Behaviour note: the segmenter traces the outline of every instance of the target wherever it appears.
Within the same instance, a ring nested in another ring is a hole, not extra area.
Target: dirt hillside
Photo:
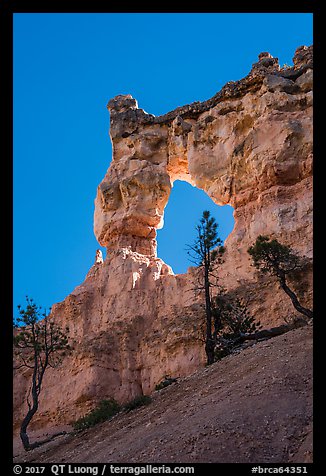
[[[207,368],[202,369],[154,394],[151,404],[128,413],[119,414],[111,420],[76,435],[68,434],[60,437],[47,444],[28,453],[24,452],[17,439],[14,444],[14,462],[87,463],[103,462],[176,463],[203,462],[230,463],[244,462],[251,463],[278,463],[291,462],[300,463],[312,461],[312,327],[309,325],[274,338],[251,345],[236,354],[229,356]]]

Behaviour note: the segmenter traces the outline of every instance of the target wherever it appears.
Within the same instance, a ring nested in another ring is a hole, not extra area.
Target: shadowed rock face
[[[94,218],[94,232],[101,246],[107,247],[107,259],[95,262],[84,281],[63,301],[52,306],[52,318],[64,327],[69,325],[69,336],[74,349],[60,369],[47,371],[41,397],[40,410],[34,421],[34,426],[52,423],[66,423],[82,415],[100,399],[112,397],[124,403],[140,394],[149,394],[164,375],[185,376],[204,364],[204,348],[193,332],[201,317],[201,296],[193,293],[194,269],[183,275],[174,275],[170,267],[156,255],[156,230],[162,227],[164,212],[174,180],[184,180],[205,191],[216,204],[234,206],[235,227],[226,242],[225,262],[219,273],[221,283],[231,291],[250,297],[251,312],[267,327],[283,323],[284,317],[293,313],[292,305],[272,280],[259,276],[250,265],[247,249],[259,234],[270,234],[312,260],[312,47],[299,47],[295,54],[292,67],[280,69],[277,58],[262,52],[249,74],[242,80],[228,83],[211,99],[181,107],[162,116],[156,117],[139,109],[136,100],[129,95],[119,95],[109,101],[110,121],[110,134],[113,146],[113,161],[97,190]],[[15,377],[14,407],[16,425],[25,411],[24,402],[29,374],[18,370]],[[308,267],[295,289],[304,305],[311,306],[312,296],[311,274]]]

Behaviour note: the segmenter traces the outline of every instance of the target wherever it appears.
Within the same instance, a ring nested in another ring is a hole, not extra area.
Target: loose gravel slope
[[[154,394],[152,403],[128,413],[119,414],[113,419],[76,435],[68,434],[28,453],[20,449],[16,450],[15,462],[88,463],[130,463],[134,462],[145,463],[185,463],[198,462],[235,463],[240,462],[255,463],[312,462],[312,327],[308,325],[269,340],[257,343],[185,378]]]

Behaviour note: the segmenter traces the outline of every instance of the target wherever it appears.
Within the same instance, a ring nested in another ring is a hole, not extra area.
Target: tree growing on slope
[[[21,424],[20,431],[20,436],[25,450],[27,451],[38,446],[43,442],[31,444],[27,433],[27,429],[39,406],[39,397],[42,387],[43,378],[46,370],[49,367],[56,368],[61,362],[65,351],[69,349],[67,334],[49,318],[45,310],[42,313],[42,308],[37,306],[32,299],[26,297],[27,303],[25,310],[18,305],[19,313],[19,317],[14,320],[14,354],[16,362],[14,369],[24,368],[32,370],[31,381],[28,395],[26,399],[28,410]]]
[[[300,313],[311,319],[313,318],[313,311],[302,306],[299,301],[297,296],[294,291],[290,289],[287,283],[287,276],[302,267],[302,260],[289,246],[283,245],[275,239],[271,239],[267,236],[259,235],[253,245],[247,250],[253,261],[254,266],[261,271],[276,277],[281,287],[290,298],[295,309]]]
[[[217,337],[215,352],[216,360],[230,353],[234,347],[250,336],[255,335],[262,327],[259,321],[257,322],[254,316],[250,313],[247,302],[243,299],[229,295],[223,287],[213,300],[213,314],[218,316],[220,327]]]
[[[189,250],[188,253],[192,259],[192,262],[199,268],[201,279],[201,283],[195,288],[204,291],[205,301],[205,350],[207,358],[207,365],[214,363],[214,353],[217,335],[220,325],[219,321],[213,313],[212,295],[213,279],[216,281],[215,270],[217,263],[221,262],[221,257],[224,251],[220,237],[218,235],[217,229],[218,225],[215,219],[211,216],[209,211],[204,211],[198,225],[196,227],[196,231],[197,235],[193,244],[188,246]]]

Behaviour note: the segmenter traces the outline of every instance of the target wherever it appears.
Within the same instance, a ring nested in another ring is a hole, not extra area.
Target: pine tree
[[[199,269],[203,278],[203,285],[199,288],[203,290],[205,297],[205,314],[206,318],[205,327],[205,350],[207,358],[207,365],[214,363],[214,352],[216,340],[217,329],[219,324],[217,320],[213,318],[212,305],[211,289],[213,285],[212,280],[212,276],[214,273],[214,265],[220,261],[224,248],[217,231],[218,225],[214,217],[211,216],[209,211],[204,211],[199,223],[196,227],[197,236],[193,245],[188,245],[189,250],[188,253]]]
[[[264,273],[267,273],[277,278],[281,287],[290,298],[295,309],[302,314],[311,319],[313,318],[313,312],[301,305],[294,291],[289,288],[286,279],[289,274],[296,270],[300,269],[302,266],[303,259],[298,256],[289,246],[283,245],[275,239],[271,240],[268,236],[259,235],[253,245],[249,247],[248,252],[252,258],[255,267]]]
[[[28,410],[21,424],[20,435],[25,450],[30,450],[42,444],[38,443],[31,444],[27,432],[27,428],[38,409],[39,405],[39,396],[41,391],[44,374],[48,367],[56,368],[61,363],[65,350],[69,350],[68,340],[67,335],[50,319],[45,310],[42,313],[42,308],[37,306],[32,299],[26,297],[27,303],[26,309],[22,309],[20,305],[18,307],[20,317],[14,321],[14,353],[16,360],[15,369],[26,368],[32,370],[30,390],[27,399]]]

